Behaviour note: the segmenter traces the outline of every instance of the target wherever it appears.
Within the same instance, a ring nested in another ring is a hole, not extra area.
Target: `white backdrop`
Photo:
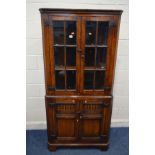
[[[114,95],[113,109],[112,118],[112,126],[128,126],[129,96],[128,86],[129,82],[128,77],[129,63],[128,58],[129,46],[128,44],[129,40],[128,27],[129,23],[128,18],[128,0],[69,0],[27,0],[27,14],[26,18],[27,34],[26,38],[27,44],[26,42],[27,50],[26,48],[27,54],[26,52],[27,60],[26,58],[27,64],[26,68],[27,74],[27,78],[26,85],[27,89],[26,104],[27,117],[26,119],[27,125],[27,129],[37,129],[46,128],[46,120],[44,100],[45,91],[44,80],[43,58],[42,43],[42,38],[40,17],[39,8],[65,8],[96,9],[119,9],[123,10],[121,22],[119,39],[118,50],[118,54],[116,64],[116,69],[113,95]]]

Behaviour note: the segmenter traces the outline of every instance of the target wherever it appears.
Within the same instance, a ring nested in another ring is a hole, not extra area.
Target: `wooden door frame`
[[[113,74],[114,76],[114,68],[115,64],[116,54],[117,48],[116,50],[118,32],[117,31],[119,25],[119,21],[118,19],[119,17],[112,15],[114,16],[109,15],[105,16],[101,16],[96,15],[92,16],[82,16],[81,27],[81,51],[82,49],[81,56],[81,65],[80,80],[81,78],[80,87],[80,94],[87,95],[107,95],[107,94],[111,95],[112,91],[113,79],[114,79]],[[103,90],[94,90],[96,91],[90,90],[84,90],[84,69],[85,51],[85,27],[86,21],[104,21],[109,23],[108,29],[108,33],[107,44],[108,45],[107,50],[106,67],[104,83],[105,83],[105,89]]]
[[[62,15],[48,15],[46,20],[44,21],[45,25],[44,23],[45,26],[48,21],[48,31],[46,40],[48,40],[48,43],[45,44],[46,48],[45,49],[45,53],[47,53],[44,58],[45,60],[48,59],[48,60],[44,62],[47,62],[46,66],[48,66],[46,70],[46,74],[48,74],[46,77],[47,80],[46,85],[46,94],[49,95],[77,95],[79,94],[80,86],[80,56],[81,40],[80,42],[81,34],[81,17],[78,15],[70,15],[66,16]],[[75,21],[76,23],[76,34],[77,32],[76,41],[77,41],[76,44],[76,88],[75,90],[63,89],[65,90],[56,90],[55,75],[55,70],[54,53],[54,46],[53,29],[52,22],[53,20],[58,21]],[[51,90],[48,89],[50,85],[51,89],[52,88]]]

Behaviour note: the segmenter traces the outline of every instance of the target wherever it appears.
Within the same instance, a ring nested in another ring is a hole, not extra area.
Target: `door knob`
[[[77,124],[79,122],[78,118],[77,120]]]
[[[75,100],[72,100],[72,103],[75,103]]]
[[[82,49],[78,48],[77,47],[77,51],[81,53],[82,51]]]
[[[83,54],[81,54],[81,58],[84,59],[85,57],[85,55]]]

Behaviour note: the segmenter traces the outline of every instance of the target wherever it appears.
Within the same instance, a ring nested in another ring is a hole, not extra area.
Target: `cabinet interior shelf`
[[[77,45],[65,45],[59,44],[55,44],[54,47],[77,47]]]
[[[55,67],[55,70],[76,70],[76,67]]]
[[[57,44],[52,45],[55,47],[77,47],[77,45],[67,45]],[[109,46],[107,45],[85,45],[85,47],[96,47],[107,48]]]
[[[106,47],[105,48],[109,46],[107,45],[85,45],[85,47],[104,47],[102,48]]]
[[[77,68],[75,67],[55,67],[55,70],[77,70]],[[102,71],[106,70],[105,66],[104,68],[100,67],[85,67],[84,70],[102,70],[100,71],[104,70]]]

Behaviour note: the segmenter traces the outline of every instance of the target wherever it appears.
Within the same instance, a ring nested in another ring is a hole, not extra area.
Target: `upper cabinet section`
[[[100,95],[111,94],[112,90],[114,75],[114,71],[116,55],[117,40],[118,36],[121,11],[119,10],[88,10],[54,9],[40,9],[42,20],[43,39],[44,47],[44,58],[46,86],[46,93],[50,95],[52,94],[59,95],[75,95],[79,94],[88,95]]]

